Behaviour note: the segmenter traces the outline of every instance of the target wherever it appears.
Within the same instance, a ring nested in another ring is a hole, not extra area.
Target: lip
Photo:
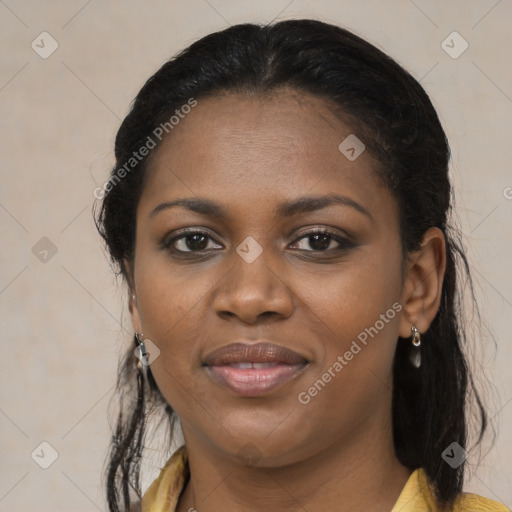
[[[245,396],[257,396],[269,393],[298,376],[310,362],[299,354],[281,345],[265,341],[256,343],[239,342],[224,346],[215,350],[206,356],[203,363],[208,373],[216,382],[226,386],[238,395]]]

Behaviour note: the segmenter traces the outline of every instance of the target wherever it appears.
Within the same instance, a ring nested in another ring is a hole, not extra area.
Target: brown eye
[[[222,246],[213,244],[213,240],[209,234],[202,231],[188,230],[177,236],[175,236],[168,240],[163,242],[162,246],[176,253],[192,253],[204,251],[208,251],[212,249],[222,248]]]
[[[354,246],[352,242],[340,235],[327,230],[318,229],[316,230],[305,233],[292,244],[292,248],[297,249],[301,249],[310,252],[316,251],[320,252],[333,251],[347,249]],[[305,248],[309,244],[310,249]],[[301,242],[301,240],[305,240],[305,242]],[[304,244],[301,246],[298,244]]]
[[[179,242],[184,242],[183,245],[188,249],[192,251],[198,251],[206,249],[208,244],[208,237],[202,234],[194,234],[190,235],[187,235],[176,240]]]

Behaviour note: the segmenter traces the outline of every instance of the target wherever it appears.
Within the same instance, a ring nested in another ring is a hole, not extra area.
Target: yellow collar
[[[185,446],[182,446],[171,456],[161,471],[157,479],[153,482],[144,495],[142,502],[142,512],[175,512],[177,503],[185,484],[189,477],[188,457]],[[434,512],[438,511],[426,474],[422,468],[417,468],[410,476],[391,512]],[[509,508],[497,502],[475,494],[467,493],[462,493],[455,502],[453,512],[461,512],[470,510],[474,512],[511,512]]]

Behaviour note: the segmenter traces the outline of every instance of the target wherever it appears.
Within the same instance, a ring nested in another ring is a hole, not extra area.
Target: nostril
[[[277,313],[272,311],[266,311],[268,312],[264,312],[258,315],[258,316],[266,318],[266,317],[275,315]]]

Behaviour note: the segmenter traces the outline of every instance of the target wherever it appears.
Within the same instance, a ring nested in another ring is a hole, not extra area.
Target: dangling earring
[[[143,364],[143,360],[147,360],[147,355],[146,348],[144,342],[142,333],[140,334],[135,330],[135,347],[134,355],[136,360],[135,363],[137,381],[138,393],[138,401],[143,400],[143,387],[144,371],[145,365]]]
[[[421,336],[418,330],[414,324],[411,327],[411,339],[413,347],[410,348],[409,360],[414,367],[419,368],[421,365],[421,353],[419,348],[421,344]]]

